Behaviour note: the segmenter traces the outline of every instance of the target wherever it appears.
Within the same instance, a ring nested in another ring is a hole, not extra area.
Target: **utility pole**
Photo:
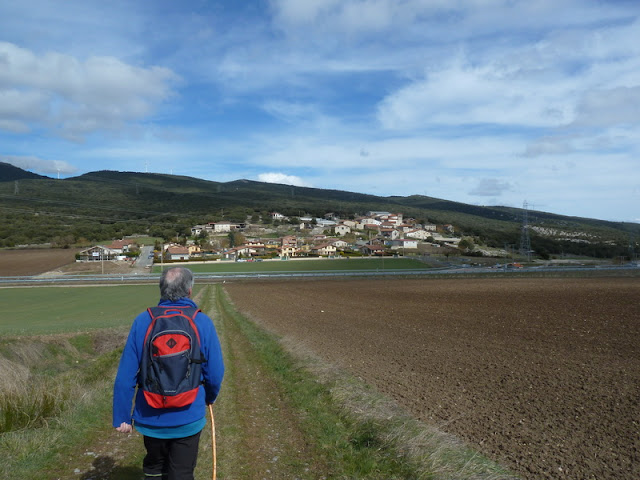
[[[526,256],[527,261],[531,262],[531,249],[529,232],[528,217],[528,205],[526,199],[523,204],[523,221],[521,231],[520,250],[520,254]]]

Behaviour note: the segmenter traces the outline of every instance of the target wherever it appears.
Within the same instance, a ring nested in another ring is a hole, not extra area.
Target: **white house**
[[[182,246],[171,246],[166,249],[166,257],[170,260],[189,260],[189,248]]]
[[[435,242],[440,242],[445,244],[448,245],[456,247],[461,240],[461,238],[453,237],[444,237],[441,235],[437,233],[433,233],[432,236],[433,237]]]
[[[418,240],[414,239],[396,239],[388,242],[389,247],[393,250],[404,249],[418,249]]]
[[[396,226],[402,225],[403,221],[403,215],[401,214],[392,214],[387,217],[387,221],[392,223]]]
[[[370,211],[365,215],[368,217],[387,217],[392,214],[390,212],[382,211]]]
[[[377,225],[375,226],[381,225],[382,222],[381,221],[374,218],[367,217],[369,218],[362,218],[360,222],[360,224],[364,226],[369,225]]]
[[[431,236],[433,234],[425,230],[415,229],[414,230],[406,231],[405,233],[405,237],[412,238],[412,239],[425,240]]]
[[[357,222],[353,220],[344,220],[343,219],[342,224],[349,227],[353,230],[357,228],[358,222]]]
[[[245,245],[226,250],[222,255],[224,257],[222,258],[235,260],[242,257],[246,258],[251,257],[257,253],[256,250],[250,247]]]
[[[221,222],[209,223],[212,227],[214,232],[219,233],[227,233],[237,229],[238,227],[239,226],[228,221],[219,221]]]
[[[316,226],[325,228],[334,226],[337,222],[333,220],[329,220],[321,218],[316,218]]]
[[[191,228],[191,232],[192,236],[199,236],[202,232],[206,230],[206,227],[203,225],[196,225],[192,227]]]
[[[333,255],[335,254],[337,250],[335,246],[330,244],[324,244],[320,245],[314,246],[310,249],[313,254],[317,254],[319,256],[328,256]]]
[[[91,261],[112,260],[118,257],[119,253],[101,245],[97,245],[84,250],[79,252],[76,260],[80,262],[85,261]]]
[[[282,257],[295,257],[299,255],[300,250],[296,245],[288,244],[287,245],[283,244],[279,249],[279,255]]]
[[[393,228],[380,228],[379,231],[380,236],[393,240],[398,239],[400,236],[400,232],[397,230]]]
[[[344,224],[334,225],[334,231],[336,235],[343,236],[351,232],[351,228],[348,226]]]
[[[343,249],[349,246],[349,243],[343,240],[339,239],[334,239],[336,240],[331,240],[329,243],[334,246],[338,249]]]

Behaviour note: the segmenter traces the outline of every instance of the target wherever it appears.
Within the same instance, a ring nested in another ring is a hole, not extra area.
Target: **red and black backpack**
[[[196,398],[201,381],[201,365],[203,361],[203,355],[200,348],[200,337],[194,320],[200,309],[188,306],[159,306],[148,309],[151,319],[144,341],[142,358],[138,375],[138,384],[148,404],[154,408],[165,408],[184,407],[190,405]]]

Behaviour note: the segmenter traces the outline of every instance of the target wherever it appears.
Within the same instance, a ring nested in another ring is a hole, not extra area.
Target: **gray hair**
[[[189,269],[182,267],[174,267],[163,271],[161,275],[159,285],[160,287],[161,299],[164,300],[176,301],[181,298],[189,296],[194,283],[194,278],[193,273]]]

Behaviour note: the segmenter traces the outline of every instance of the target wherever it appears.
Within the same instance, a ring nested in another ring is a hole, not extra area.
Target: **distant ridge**
[[[221,182],[192,177],[166,174],[101,170],[59,180],[34,174],[5,163],[0,163],[0,247],[51,242],[67,239],[80,239],[95,241],[142,233],[164,238],[190,235],[192,226],[225,220],[236,223],[255,222],[270,218],[270,213],[277,212],[297,221],[302,216],[320,218],[330,214],[343,219],[355,218],[371,211],[385,211],[402,214],[410,223],[443,225],[453,225],[456,236],[469,238],[474,244],[513,251],[520,249],[523,209],[503,206],[478,206],[420,195],[386,197],[353,192],[269,183],[243,179]],[[640,224],[565,216],[542,211],[528,210],[532,250],[563,255],[567,253],[606,258],[635,256],[640,235]],[[21,180],[20,185],[14,185],[14,180]]]
[[[0,162],[0,182],[12,181],[16,180],[25,179],[46,179],[51,178],[44,176],[40,175],[27,171],[15,166],[5,162]]]

